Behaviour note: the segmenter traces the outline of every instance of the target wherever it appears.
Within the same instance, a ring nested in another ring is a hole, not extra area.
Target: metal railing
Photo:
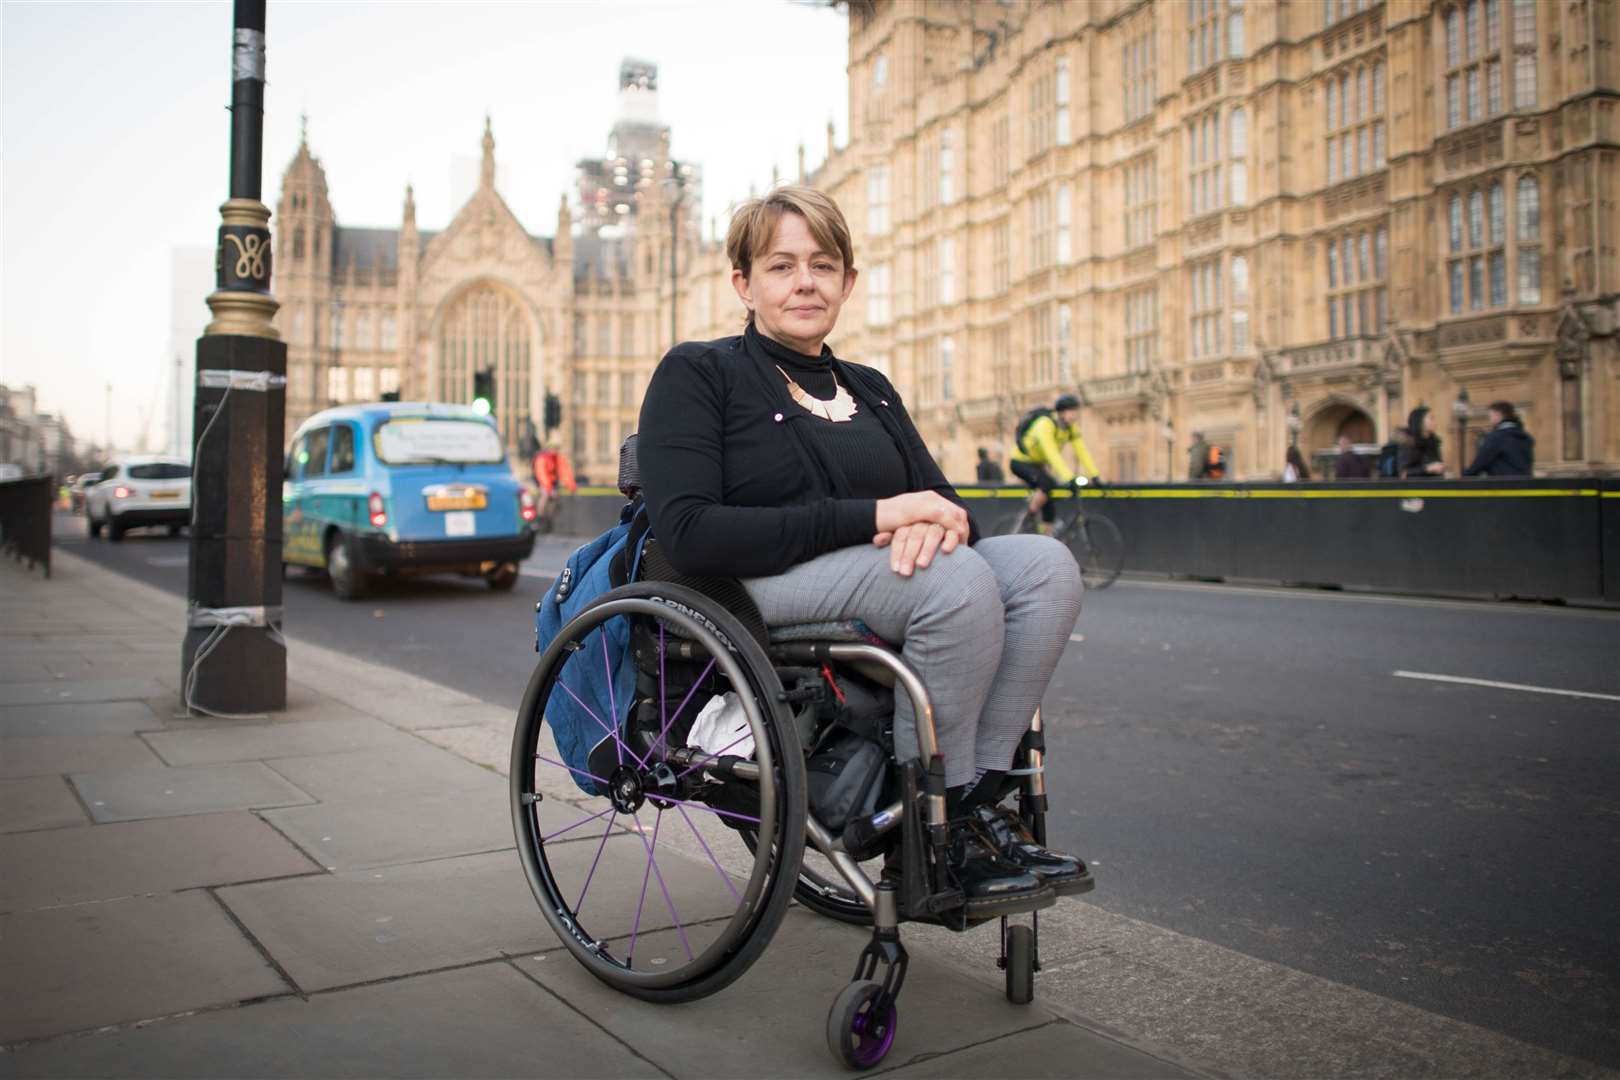
[[[38,476],[0,482],[0,550],[10,554],[20,562],[26,561],[31,571],[37,564],[43,566],[46,579],[50,577],[51,539],[56,483],[51,476]]]

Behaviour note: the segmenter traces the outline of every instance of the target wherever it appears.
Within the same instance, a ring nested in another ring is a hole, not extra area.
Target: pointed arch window
[[[531,390],[533,344],[526,312],[511,294],[487,283],[475,285],[451,302],[442,319],[438,340],[438,401],[461,402],[471,401],[474,372],[493,367],[495,376],[496,418],[503,432],[519,431],[519,422],[527,413]]]

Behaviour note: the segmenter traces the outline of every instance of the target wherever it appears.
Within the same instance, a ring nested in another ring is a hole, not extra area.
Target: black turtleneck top
[[[639,425],[638,462],[651,523],[663,550],[678,570],[694,575],[745,578],[773,575],[831,550],[871,542],[875,532],[875,501],[909,491],[932,490],[961,503],[927,450],[888,379],[874,369],[840,360],[824,347],[819,358],[798,354],[749,327],[743,335],[710,342],[686,342],[669,351],[656,369],[643,401]],[[815,398],[831,399],[835,379],[851,392],[858,406],[852,421],[839,423],[814,415],[792,400],[779,367]]]

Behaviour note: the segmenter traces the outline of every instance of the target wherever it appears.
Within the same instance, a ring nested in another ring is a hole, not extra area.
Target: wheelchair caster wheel
[[[1005,973],[1005,991],[1007,999],[1013,1004],[1026,1005],[1034,1000],[1034,935],[1031,927],[1024,925],[1013,925],[1008,928],[1006,944]]]
[[[897,1009],[892,1001],[880,1006],[879,1002],[883,995],[883,984],[861,979],[846,986],[835,999],[829,1012],[827,1024],[828,1045],[832,1053],[852,1069],[869,1069],[880,1063],[892,1047],[897,1027]]]

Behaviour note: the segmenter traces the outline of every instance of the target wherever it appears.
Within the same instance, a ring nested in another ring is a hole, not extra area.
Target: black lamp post
[[[187,630],[182,649],[182,702],[187,707],[223,716],[283,709],[286,703],[286,652],[282,636],[281,481],[287,350],[271,321],[279,306],[271,294],[270,210],[261,201],[262,122],[265,67],[265,0],[234,0],[229,198],[222,206],[216,245],[216,289],[207,299],[213,317],[197,344]]]
[[[1458,476],[1462,475],[1467,466],[1467,449],[1465,445],[1467,424],[1472,408],[1466,388],[1460,388],[1456,399],[1453,404],[1453,411],[1456,422],[1457,434]]]

